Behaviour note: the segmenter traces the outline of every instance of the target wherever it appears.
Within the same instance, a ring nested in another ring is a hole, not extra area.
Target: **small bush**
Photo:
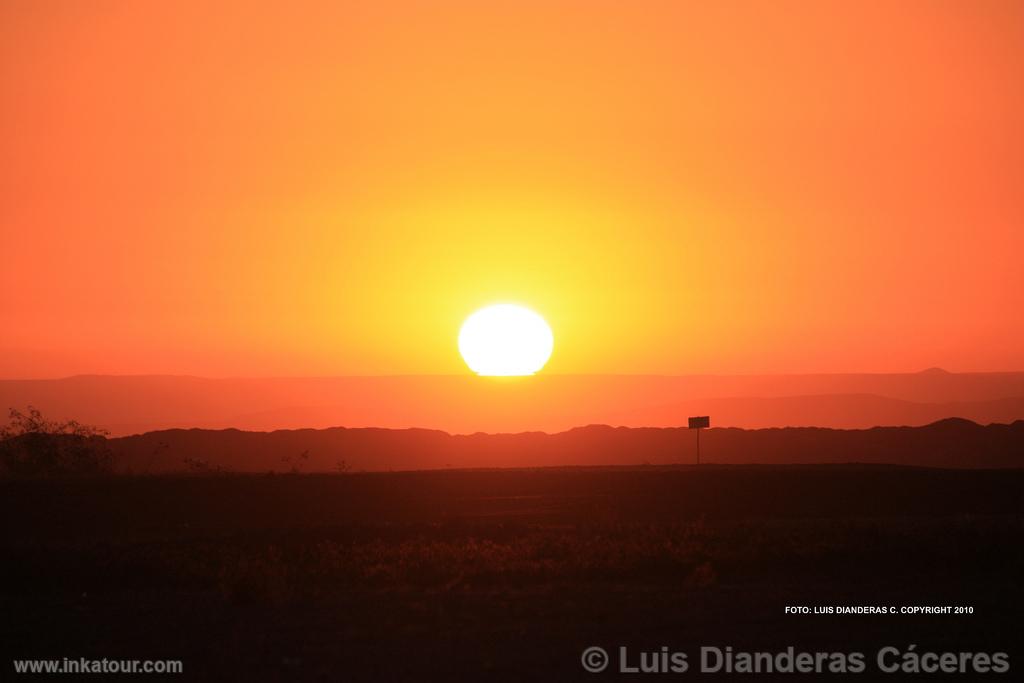
[[[10,477],[48,477],[93,476],[108,474],[112,471],[112,457],[106,442],[106,431],[71,420],[62,422],[47,420],[38,409],[29,406],[25,413],[13,408],[9,412],[9,423],[0,429],[0,474]]]

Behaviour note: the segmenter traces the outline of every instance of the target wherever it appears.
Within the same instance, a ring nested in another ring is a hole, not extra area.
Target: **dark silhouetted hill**
[[[450,435],[442,431],[337,428],[249,432],[237,430],[167,430],[109,440],[120,467],[139,473],[159,473],[199,469],[257,472],[374,471],[458,468],[689,464],[695,461],[695,433],[685,428],[629,428],[594,425],[553,434],[538,433]],[[702,462],[713,464],[871,463],[952,468],[1016,468],[1024,466],[1024,421],[983,426],[964,419],[948,419],[921,427],[879,427],[862,430],[839,430],[823,428],[778,428],[754,430],[723,428],[704,430],[701,440]]]
[[[495,379],[470,376],[430,376],[218,379],[172,376],[83,376],[52,380],[0,380],[0,408],[34,405],[53,418],[74,419],[110,430],[114,435],[135,434],[159,429],[186,428],[271,430],[333,427],[434,428],[455,434],[540,431],[560,432],[582,424],[605,424],[633,427],[671,427],[685,424],[687,415],[711,415],[712,426],[751,428],[801,426],[859,429],[878,425],[921,426],[954,415],[982,423],[1007,423],[1024,418],[1024,373],[953,373],[932,369],[918,373],[742,376],[664,376],[542,375],[520,379]]]

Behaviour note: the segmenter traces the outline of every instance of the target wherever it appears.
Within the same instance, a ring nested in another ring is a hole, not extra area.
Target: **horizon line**
[[[447,378],[513,381],[548,377],[569,378],[591,378],[604,377],[627,378],[731,378],[833,376],[936,375],[991,375],[1024,374],[1024,369],[1008,370],[967,370],[951,371],[941,367],[929,367],[924,369],[912,371],[749,372],[745,373],[700,372],[686,373],[618,373],[607,372],[585,373],[552,373],[540,372],[526,376],[500,377],[483,377],[472,372],[460,373],[427,373],[288,375],[201,375],[189,373],[83,373],[46,377],[0,377],[0,382],[15,382],[22,381],[37,382],[95,378],[132,379],[188,379],[218,381],[241,380],[293,380]]]
[[[169,432],[199,431],[204,432],[236,432],[252,434],[271,434],[283,432],[327,431],[336,430],[359,431],[416,432],[430,432],[452,437],[541,435],[556,436],[589,429],[622,430],[682,430],[689,431],[693,429],[684,424],[676,426],[643,426],[613,425],[605,423],[588,423],[557,431],[531,430],[508,432],[496,431],[450,432],[443,429],[413,426],[406,427],[346,426],[280,428],[268,430],[246,429],[235,427],[170,427],[114,436],[105,436],[106,440],[122,439]],[[741,427],[729,425],[711,426],[700,431],[719,430],[764,431],[793,429],[853,432],[881,429],[922,429],[945,423],[964,423],[983,428],[991,426],[1011,426],[1024,421],[1024,418],[1006,422],[981,422],[958,416],[949,416],[919,425],[895,424],[881,424],[864,427],[845,428],[810,425],[782,425],[766,427]]]

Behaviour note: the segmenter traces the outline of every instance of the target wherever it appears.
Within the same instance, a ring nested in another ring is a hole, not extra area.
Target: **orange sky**
[[[213,375],[468,373],[455,348],[459,324],[474,308],[496,301],[522,301],[545,316],[555,331],[555,350],[546,373],[786,372],[1023,369],[1024,361],[1024,2],[553,2],[106,2],[7,0],[0,13],[0,377],[48,377],[79,373],[182,373]]]

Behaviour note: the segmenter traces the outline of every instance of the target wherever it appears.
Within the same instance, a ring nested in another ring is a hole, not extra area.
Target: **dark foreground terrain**
[[[143,477],[0,483],[3,583],[0,598],[0,644],[6,681],[14,658],[95,658],[182,659],[186,678],[213,680],[602,680],[613,674],[585,674],[579,656],[589,645],[637,653],[668,648],[688,654],[691,670],[682,678],[716,680],[725,677],[698,673],[700,645],[740,650],[864,652],[868,671],[857,680],[876,680],[875,653],[883,646],[938,652],[1009,652],[1011,673],[985,677],[1010,681],[1024,666],[1019,627],[1024,613],[1024,470],[950,470],[865,466],[713,466],[460,471],[360,474]],[[919,615],[785,614],[785,606],[964,606],[973,614]],[[837,676],[785,676],[799,681]]]

